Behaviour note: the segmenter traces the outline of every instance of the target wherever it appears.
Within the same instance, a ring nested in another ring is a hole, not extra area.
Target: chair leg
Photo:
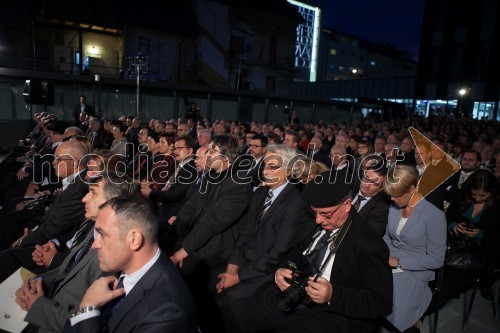
[[[473,305],[475,297],[479,284],[479,279],[477,279],[474,285],[472,292],[472,294],[467,307],[467,295],[465,292],[464,297],[464,315],[462,327],[462,333],[465,333],[468,325]]]
[[[438,320],[439,314],[439,303],[440,291],[444,275],[444,268],[440,269],[440,270],[438,274],[437,281],[435,296],[435,306],[433,322],[431,324],[431,329],[430,333],[436,333],[437,331]]]

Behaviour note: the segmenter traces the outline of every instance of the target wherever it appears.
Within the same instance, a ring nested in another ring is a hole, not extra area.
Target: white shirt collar
[[[73,183],[76,178],[77,177],[78,177],[83,170],[78,172],[77,172],[63,179],[62,178],[61,185],[62,183],[62,188],[63,192],[71,183]]]
[[[138,282],[149,270],[156,262],[158,259],[161,253],[159,247],[154,257],[151,259],[143,266],[138,270],[133,273],[127,275],[127,274],[122,273],[120,277],[124,277],[123,282],[124,287],[126,295],[128,295],[128,294]]]
[[[288,183],[288,181],[286,182],[277,188],[273,190],[272,191],[273,195],[271,203],[272,202],[274,202],[279,195],[287,185]]]
[[[193,157],[191,157],[187,159],[183,159],[179,165],[181,169],[183,167],[193,159]]]

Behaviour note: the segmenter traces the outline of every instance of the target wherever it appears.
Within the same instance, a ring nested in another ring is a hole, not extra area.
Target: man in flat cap
[[[275,273],[275,281],[257,291],[254,296],[242,299],[231,306],[222,310],[228,330],[232,332],[252,332],[264,330],[278,329],[288,332],[372,332],[375,320],[387,316],[392,310],[392,274],[388,263],[389,253],[387,246],[371,227],[361,219],[351,205],[352,186],[342,181],[330,182],[329,172],[321,174],[317,181],[308,183],[304,189],[303,196],[310,207],[318,227],[316,231]],[[306,260],[308,269],[303,269],[301,274],[294,274],[293,281],[303,281],[303,287],[299,287],[297,283],[290,283],[292,279],[291,261],[297,264]]]

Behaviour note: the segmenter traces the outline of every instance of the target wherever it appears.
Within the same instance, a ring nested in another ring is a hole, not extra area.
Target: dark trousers
[[[298,309],[290,312],[284,312],[277,307],[276,300],[276,295],[280,292],[274,284],[268,284],[262,288],[253,296],[240,299],[229,306],[225,306],[221,310],[226,326],[226,332],[253,332],[274,330],[279,332],[298,333],[327,333],[338,332],[339,328],[331,313],[318,304],[311,307]]]
[[[36,215],[31,211],[24,211],[13,212],[6,214],[0,223],[0,250],[8,249],[12,244],[16,240],[23,235],[24,228],[32,229],[40,222],[41,217]]]
[[[28,247],[24,248],[13,248],[5,250],[0,252],[0,265],[2,268],[0,271],[0,283],[6,279],[18,269],[21,267],[25,268],[36,274],[41,274],[49,270],[49,269],[43,266],[38,266],[32,259],[32,254],[35,249],[34,247]]]

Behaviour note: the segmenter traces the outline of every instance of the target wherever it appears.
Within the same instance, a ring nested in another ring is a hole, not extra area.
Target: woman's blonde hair
[[[305,184],[312,180],[318,175],[330,169],[323,163],[317,162],[310,158],[299,155],[301,158],[297,158],[293,165],[293,170],[294,176]]]
[[[383,189],[386,193],[392,197],[399,197],[411,191],[411,186],[417,187],[419,176],[417,171],[415,167],[404,165],[397,165],[389,170],[387,176],[384,180],[383,185]]]

